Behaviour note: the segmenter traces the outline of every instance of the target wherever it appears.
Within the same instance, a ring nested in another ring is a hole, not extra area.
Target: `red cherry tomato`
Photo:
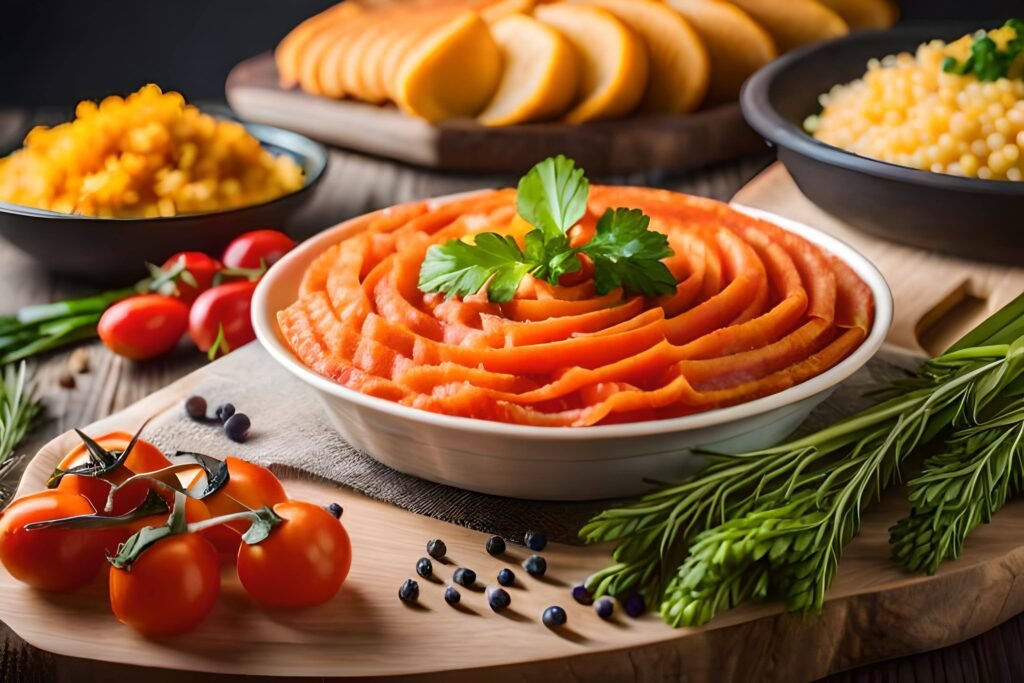
[[[139,438],[123,464],[102,478],[79,475],[64,475],[56,488],[61,492],[79,494],[86,498],[99,513],[115,516],[126,514],[141,504],[150,488],[146,482],[140,481],[120,490],[115,496],[112,509],[108,514],[103,511],[112,485],[121,483],[133,474],[156,471],[172,464],[155,445]],[[116,454],[125,451],[133,436],[125,432],[112,432],[93,439],[106,450]],[[89,461],[88,452],[84,443],[71,450],[59,463],[58,468],[65,471]]]
[[[187,329],[189,309],[184,303],[170,297],[153,294],[132,297],[116,303],[105,311],[99,322],[98,333],[105,346],[116,354],[135,360],[140,360],[162,355],[175,347]]]
[[[48,591],[68,591],[89,583],[104,565],[106,551],[126,536],[117,530],[94,530],[50,528],[26,530],[25,526],[33,522],[46,521],[94,513],[93,507],[84,497],[57,491],[45,491],[17,499],[0,515],[0,560],[13,577],[37,589]]]
[[[185,632],[197,627],[212,609],[220,593],[220,571],[217,551],[209,541],[197,534],[182,534],[168,537],[147,548],[127,570],[114,567],[110,570],[109,583],[110,604],[115,616],[123,623],[150,637],[171,635]]]
[[[309,607],[324,603],[336,594],[348,574],[351,563],[351,544],[347,533],[339,520],[318,505],[299,501],[288,501],[273,506],[274,511],[285,520],[272,530],[267,538],[255,545],[243,544],[239,547],[237,567],[240,582],[254,601],[271,608],[290,609]]]
[[[263,229],[244,233],[231,242],[225,250],[222,260],[227,267],[249,269],[259,268],[263,264],[269,267],[296,246],[296,242],[282,232],[268,229]]]
[[[162,267],[162,271],[169,271],[183,269],[189,273],[196,284],[192,285],[187,283],[179,276],[176,282],[177,291],[171,296],[189,305],[203,292],[211,288],[216,275],[223,267],[220,262],[201,252],[180,252],[168,258]]]
[[[257,283],[245,281],[219,285],[201,294],[194,303],[189,314],[189,330],[192,338],[199,349],[205,352],[210,350],[217,341],[219,331],[223,328],[223,338],[230,350],[234,350],[256,338],[250,317],[251,299]]]
[[[281,483],[269,469],[229,455],[226,460],[229,475],[227,483],[214,493],[202,499],[213,518],[249,509],[258,509],[287,501],[288,497]],[[250,526],[248,521],[240,521],[209,529],[208,537],[223,552],[236,552],[241,541],[241,536]],[[188,485],[188,492],[198,496],[201,492],[196,489],[205,478],[201,471]]]

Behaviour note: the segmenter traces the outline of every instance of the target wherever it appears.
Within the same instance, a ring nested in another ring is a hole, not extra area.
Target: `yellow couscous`
[[[986,179],[1024,181],[1024,58],[1019,51],[1024,35],[1017,36],[1018,22],[1010,22],[1002,28],[965,37],[948,45],[938,40],[920,46],[915,54],[905,53],[869,62],[867,74],[852,83],[839,85],[820,98],[823,109],[820,115],[810,117],[804,125],[817,139],[859,155],[932,172]]]
[[[27,135],[23,148],[0,160],[0,201],[65,213],[104,217],[161,217],[220,210],[267,201],[301,188],[304,174],[292,157],[272,155],[238,123],[211,118],[186,102],[178,92],[163,92],[156,85],[148,85],[127,97],[110,96],[98,104],[85,100],[76,107],[76,120],[50,128],[38,126]]]

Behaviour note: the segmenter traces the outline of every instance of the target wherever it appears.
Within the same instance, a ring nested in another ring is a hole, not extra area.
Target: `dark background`
[[[241,60],[272,48],[297,22],[335,2],[327,0],[0,0],[0,106],[22,105],[33,106],[53,105],[68,106],[81,99],[132,91],[149,81],[181,92],[190,100],[222,100],[224,80],[230,68]],[[1000,19],[1024,14],[1023,0],[901,0],[904,20],[945,19]]]

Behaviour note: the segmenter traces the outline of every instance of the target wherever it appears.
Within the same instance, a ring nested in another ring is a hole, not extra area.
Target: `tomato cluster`
[[[336,594],[348,574],[351,561],[351,542],[339,519],[322,506],[290,499],[280,481],[268,469],[231,456],[221,462],[193,453],[167,458],[156,446],[127,433],[116,432],[94,439],[83,435],[83,444],[70,451],[55,470],[50,489],[18,498],[0,516],[0,561],[13,577],[39,590],[57,592],[71,591],[92,582],[107,566],[111,609],[118,619],[148,637],[182,633],[196,627],[212,610],[220,593],[222,566],[234,564],[241,585],[254,602],[269,608],[288,609],[309,607],[326,602]]]
[[[255,337],[250,318],[251,299],[257,283],[266,269],[294,247],[296,242],[282,232],[265,229],[244,233],[229,244],[220,261],[200,252],[181,252],[171,257],[154,273],[153,284],[159,293],[140,294],[117,302],[105,311],[98,325],[98,334],[105,345],[113,352],[134,360],[156,357],[172,350],[187,331],[198,348],[214,357],[221,355],[252,341]]]

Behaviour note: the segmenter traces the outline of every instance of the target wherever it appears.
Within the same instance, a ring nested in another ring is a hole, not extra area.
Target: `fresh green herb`
[[[595,285],[599,294],[605,294],[619,287],[631,292],[642,292],[653,295],[669,294],[675,290],[677,282],[661,259],[671,253],[666,235],[649,230],[650,218],[640,210],[619,208],[605,213],[597,223],[595,237],[578,250],[593,261],[595,268]]]
[[[1008,41],[1002,50],[997,44],[984,30],[975,35],[969,57],[962,62],[953,57],[943,59],[942,68],[944,72],[962,75],[974,74],[980,81],[989,82],[1010,76],[1024,50],[1024,20],[1010,18],[1003,27],[1014,30],[1015,37]]]
[[[560,155],[554,158],[548,158],[536,165],[521,179],[517,188],[517,211],[522,218],[541,231],[546,241],[556,239],[567,232],[585,215],[587,198],[589,193],[589,182],[582,169],[577,169],[573,161]]]
[[[29,374],[26,364],[22,361],[17,368],[11,365],[4,367],[0,376],[0,464],[6,462],[13,454],[15,449],[33,427],[42,412],[42,404],[36,397],[35,383]]]
[[[586,542],[615,541],[614,564],[590,577],[586,585],[595,596],[644,593],[649,603],[660,601],[663,619],[674,626],[703,624],[719,612],[747,600],[780,599],[793,611],[820,611],[825,592],[835,576],[842,550],[858,531],[862,511],[895,480],[906,457],[919,446],[957,429],[950,448],[965,453],[957,438],[992,438],[993,452],[983,459],[992,471],[1016,447],[1007,406],[1024,392],[1024,298],[1023,294],[941,356],[923,365],[912,379],[890,386],[887,400],[816,433],[776,447],[738,455],[710,454],[704,468],[688,481],[653,492],[636,503],[602,512],[579,532]],[[900,557],[929,552],[948,558],[947,544],[930,547],[920,519],[914,521],[913,537],[896,543]],[[916,494],[917,510],[935,520],[934,534],[941,535],[954,516],[921,503],[938,501],[931,474],[921,476],[930,493]],[[977,500],[1002,485],[994,473],[969,500]],[[951,535],[961,539],[976,525],[971,518]],[[991,513],[999,507],[995,498],[983,503]],[[947,461],[932,462],[932,474]]]
[[[483,233],[476,236],[474,245],[460,240],[453,240],[441,248],[432,248],[430,256],[424,262],[420,270],[419,287],[426,292],[444,291],[450,296],[464,296],[477,293],[489,280],[488,295],[492,301],[507,301],[511,299],[520,280],[537,265],[528,259],[513,238],[493,233]]]
[[[959,558],[967,535],[982,523],[989,523],[1010,496],[1024,494],[1024,399],[1017,398],[990,419],[958,430],[947,442],[944,451],[926,460],[921,474],[908,483],[908,497],[912,507],[911,514],[897,523],[890,531],[893,556],[910,571],[924,571],[933,575],[942,561]]]
[[[594,264],[596,289],[603,294],[621,286],[628,292],[652,296],[671,293],[678,283],[661,260],[673,255],[665,236],[649,229],[650,219],[639,210],[609,209],[598,221],[594,240],[577,248],[571,247],[567,233],[585,214],[590,182],[572,160],[560,156],[542,161],[522,178],[517,189],[517,210],[520,216],[536,228],[525,235],[522,249],[512,236],[489,233],[476,234],[473,243],[456,239],[430,248],[421,267],[418,287],[425,292],[443,292],[450,297],[475,294],[486,286],[489,299],[496,302],[511,301],[521,280],[528,274],[554,284],[564,275],[580,270],[579,254],[585,254]]]

